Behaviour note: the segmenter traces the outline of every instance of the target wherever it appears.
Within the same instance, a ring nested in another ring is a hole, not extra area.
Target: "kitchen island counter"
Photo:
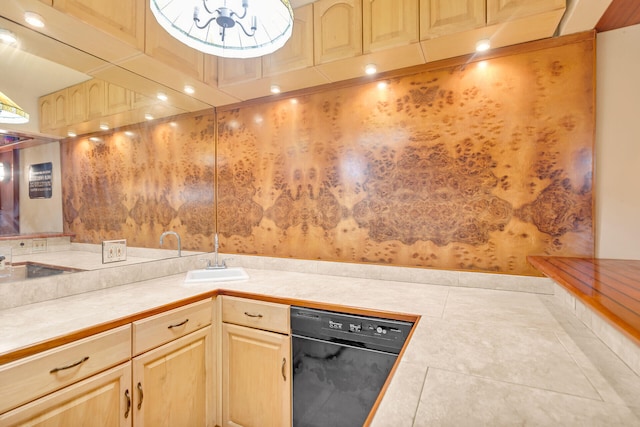
[[[631,426],[640,425],[640,378],[552,295],[520,291],[441,285],[285,271],[247,269],[250,280],[184,286],[184,273],[7,309],[0,311],[0,363],[5,363],[33,346],[70,336],[99,325],[110,327],[161,307],[224,292],[262,295],[270,299],[282,299],[417,315],[420,319],[373,420],[372,426],[481,426],[521,425]]]

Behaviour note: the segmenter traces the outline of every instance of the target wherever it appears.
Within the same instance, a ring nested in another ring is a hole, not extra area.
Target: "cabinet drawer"
[[[213,309],[213,305],[212,300],[208,299],[159,314],[133,323],[133,354],[137,355],[188,334],[212,323]]]
[[[280,333],[289,334],[290,331],[289,306],[281,304],[228,296],[223,296],[222,305],[222,318],[223,322],[231,323]]]
[[[0,413],[47,394],[114,366],[130,359],[131,355],[131,327],[127,325],[83,339],[4,365],[0,366]]]

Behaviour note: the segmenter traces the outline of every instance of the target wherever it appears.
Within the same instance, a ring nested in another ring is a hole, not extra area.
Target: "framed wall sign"
[[[51,161],[46,163],[34,164],[30,165],[29,170],[28,183],[29,181],[29,198],[32,199],[52,198],[52,165]]]

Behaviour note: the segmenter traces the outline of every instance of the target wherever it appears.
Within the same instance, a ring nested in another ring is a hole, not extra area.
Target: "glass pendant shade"
[[[293,11],[288,0],[150,0],[150,8],[158,23],[172,36],[186,45],[208,54],[230,58],[250,58],[262,56],[273,52],[282,47],[291,36],[293,25]]]
[[[29,115],[20,107],[2,92],[0,90],[0,123],[5,123],[18,124],[27,123],[29,120]]]

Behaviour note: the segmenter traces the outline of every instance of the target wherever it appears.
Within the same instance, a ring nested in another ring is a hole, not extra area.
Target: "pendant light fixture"
[[[20,124],[29,122],[29,115],[20,107],[2,92],[0,90],[0,123]]]
[[[208,54],[230,58],[250,58],[262,56],[273,52],[282,47],[291,36],[293,25],[293,11],[288,0],[215,0],[150,0],[150,8],[158,23],[172,36],[190,47]]]

